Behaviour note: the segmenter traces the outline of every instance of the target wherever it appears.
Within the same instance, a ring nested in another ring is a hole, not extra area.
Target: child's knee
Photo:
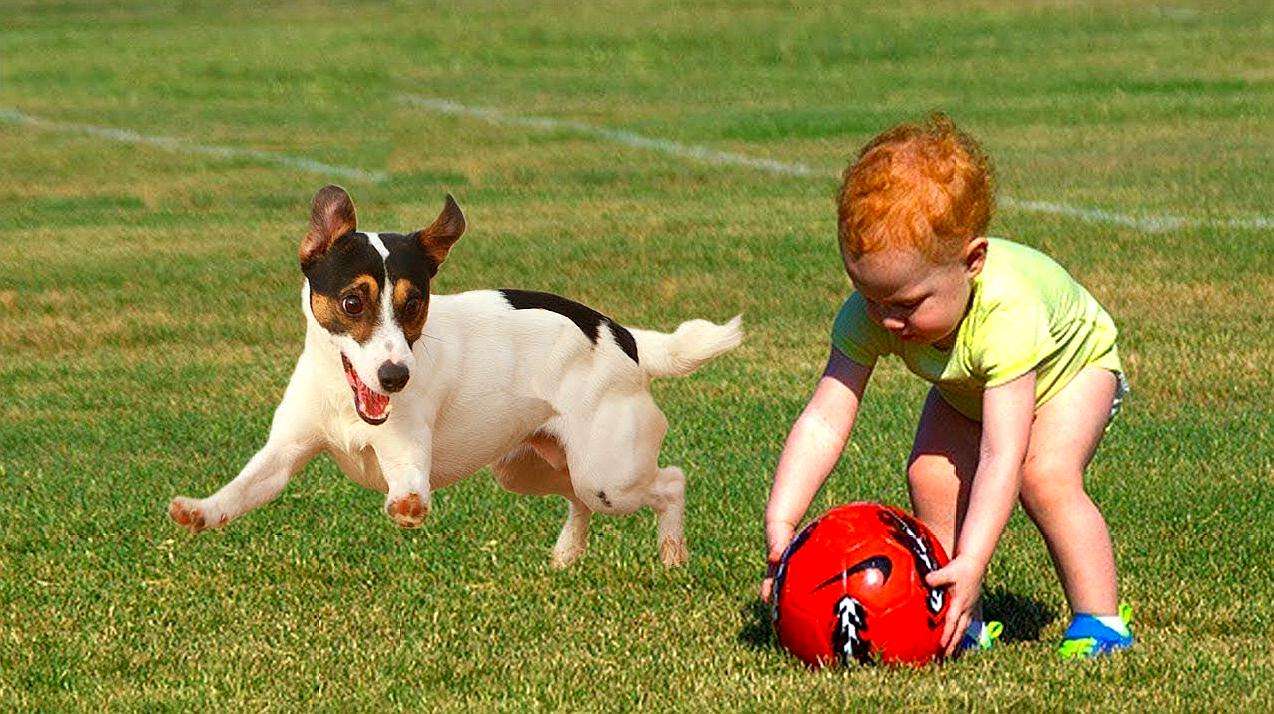
[[[948,489],[963,477],[952,461],[944,456],[933,454],[920,454],[913,457],[908,465],[907,472],[908,485],[912,493],[920,492],[930,489]]]
[[[914,460],[908,465],[907,472],[907,479],[909,492],[913,494],[924,489],[925,485],[930,479],[923,464],[918,460]]]
[[[1083,489],[1083,474],[1069,466],[1047,458],[1028,460],[1024,467],[1023,477],[1020,493],[1020,500],[1024,509],[1032,516],[1054,512],[1087,501],[1087,497]]]

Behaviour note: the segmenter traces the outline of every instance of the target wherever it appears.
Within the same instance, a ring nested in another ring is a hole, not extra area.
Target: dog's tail
[[[699,318],[684,322],[671,334],[653,331],[629,328],[637,343],[639,364],[651,377],[678,376],[689,374],[711,359],[739,345],[743,338],[742,316],[738,315],[722,326]]]

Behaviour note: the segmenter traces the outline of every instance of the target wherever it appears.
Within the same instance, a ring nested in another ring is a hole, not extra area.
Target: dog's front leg
[[[430,509],[431,498],[429,478],[432,454],[432,434],[428,428],[400,428],[385,429],[372,444],[388,488],[384,507],[387,515],[399,526],[405,528],[414,528],[422,525]]]
[[[211,496],[203,499],[176,496],[169,504],[169,515],[178,524],[195,533],[208,528],[220,527],[235,518],[276,498],[293,476],[319,452],[322,443],[310,417],[314,410],[295,396],[296,390],[290,387],[276,412],[266,445],[247,463],[236,477]]]

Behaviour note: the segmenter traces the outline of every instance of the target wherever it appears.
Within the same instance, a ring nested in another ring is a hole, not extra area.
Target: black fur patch
[[[335,305],[340,298],[340,293],[360,279],[374,281],[378,295],[386,289],[383,262],[365,234],[355,232],[346,234],[336,239],[326,251],[316,258],[303,264],[302,268],[311,292],[310,307],[320,324],[333,334],[349,334],[360,343],[372,333],[380,318],[375,304],[367,306],[371,311],[356,317],[344,316]],[[363,295],[368,299],[373,299],[371,295]]]
[[[630,331],[610,318],[586,306],[551,293],[510,289],[503,289],[499,291],[513,309],[542,309],[560,314],[572,321],[594,345],[600,338],[601,325],[605,324],[622,351],[636,363],[639,363],[636,341]]]
[[[341,290],[360,275],[369,275],[375,280],[380,289],[384,289],[384,270],[382,258],[364,233],[349,233],[335,240],[331,246],[322,256],[303,267],[303,272],[309,283],[311,291],[335,298]]]
[[[430,278],[437,274],[439,266],[420,244],[418,234],[378,233],[379,237],[389,253],[385,260],[385,264],[391,283],[400,278],[407,278],[417,285],[423,294]]]

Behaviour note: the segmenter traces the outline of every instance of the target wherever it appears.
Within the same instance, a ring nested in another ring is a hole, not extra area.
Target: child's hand
[[[791,524],[784,522],[767,522],[766,526],[767,548],[767,573],[761,584],[760,591],[760,597],[767,604],[771,603],[774,576],[781,558],[784,552],[794,536],[794,528]]]
[[[947,566],[932,572],[927,576],[926,581],[932,587],[947,586],[947,592],[950,602],[941,641],[945,649],[945,655],[949,657],[955,652],[971,620],[972,611],[979,598],[981,582],[985,572],[985,566],[979,564],[969,556],[958,556],[949,562]]]

